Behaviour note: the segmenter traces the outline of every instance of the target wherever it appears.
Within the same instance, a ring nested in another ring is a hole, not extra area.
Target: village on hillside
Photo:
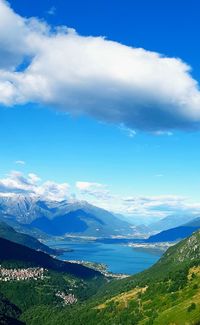
[[[9,269],[5,268],[0,265],[0,281],[8,282],[9,281],[14,281],[31,280],[29,279],[36,280],[40,279],[43,280],[44,278],[44,272],[47,271],[46,269],[37,267],[33,268],[26,268],[16,269],[18,268]]]

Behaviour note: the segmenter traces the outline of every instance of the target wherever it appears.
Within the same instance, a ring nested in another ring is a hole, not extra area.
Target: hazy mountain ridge
[[[159,242],[178,241],[187,237],[191,235],[200,228],[200,218],[198,217],[178,227],[171,228],[160,232],[156,234],[149,237],[146,241],[151,243],[154,242]]]
[[[169,215],[158,221],[150,224],[149,227],[152,231],[156,231],[158,232],[181,226],[193,220],[198,217],[198,214],[196,213],[190,213],[192,212],[188,213],[173,214]]]
[[[43,200],[37,196],[27,196],[21,194],[10,197],[0,197],[0,220],[4,220],[21,232],[21,231],[32,234],[37,237],[43,237],[45,233],[52,236],[79,235],[95,237],[113,237],[122,236],[138,238],[145,238],[149,237],[148,242],[172,241],[179,240],[188,236],[194,231],[198,229],[198,226],[189,225],[188,222],[194,221],[198,222],[198,214],[190,213],[170,215],[162,219],[147,226],[141,225],[135,225],[128,223],[127,219],[100,208],[92,205],[85,201],[71,200],[56,201],[48,200]]]
[[[42,251],[46,253],[55,255],[59,252],[55,250],[50,248],[35,238],[29,235],[22,233],[18,232],[4,222],[0,221],[0,237],[14,242],[28,247],[33,249]]]
[[[21,225],[34,227],[52,235],[78,234],[83,234],[87,236],[104,236],[133,234],[138,231],[131,228],[133,227],[127,222],[121,220],[110,212],[92,205],[84,201],[63,201],[59,202],[55,201],[44,201],[37,197],[29,197],[21,195],[19,195],[12,197],[0,197],[0,206],[1,216],[4,220],[15,221],[21,224]]]
[[[189,236],[194,232],[199,229],[199,227],[181,226],[179,227],[173,228],[166,230],[163,231],[157,234],[150,236],[146,241],[147,243],[162,242],[169,242],[178,241],[185,238]]]

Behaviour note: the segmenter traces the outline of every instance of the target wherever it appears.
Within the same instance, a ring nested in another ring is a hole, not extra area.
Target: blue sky
[[[100,82],[91,94],[84,94],[85,89],[73,89],[70,102],[64,95],[65,90],[60,89],[51,102],[51,92],[44,100],[36,92],[34,87],[30,96],[29,89],[22,93],[1,99],[0,116],[1,125],[0,132],[0,176],[4,181],[10,177],[5,175],[14,169],[26,175],[31,172],[39,176],[44,182],[50,180],[56,183],[69,183],[71,192],[82,198],[117,211],[127,213],[126,209],[114,207],[117,197],[148,197],[159,198],[160,210],[169,205],[168,196],[187,197],[197,204],[199,199],[200,179],[199,171],[200,159],[199,145],[200,141],[198,105],[199,101],[198,86],[192,84],[191,98],[185,98],[185,85],[180,85],[180,92],[184,91],[184,100],[187,105],[180,115],[179,93],[175,93],[170,114],[166,113],[166,102],[170,96],[170,76],[173,84],[179,86],[178,74],[184,78],[199,82],[200,78],[199,66],[200,48],[198,42],[200,26],[200,5],[198,0],[122,0],[72,1],[50,0],[38,1],[14,0],[9,2],[15,13],[19,14],[21,18],[37,17],[52,26],[66,26],[75,29],[78,34],[77,42],[88,41],[82,36],[104,36],[109,40],[117,42],[116,51],[129,51],[129,48],[121,49],[120,44],[158,53],[175,60],[168,75],[167,68],[161,66],[164,72],[157,71],[157,60],[151,69],[152,77],[168,79],[158,93],[163,91],[163,99],[156,95],[157,89],[150,88],[146,91],[146,83],[141,79],[144,84],[141,97],[132,98],[121,85],[116,86],[119,102],[129,112],[121,118],[121,107],[115,112],[114,105],[118,103],[115,97],[110,98],[110,82],[112,75],[101,76]],[[138,100],[140,106],[137,115],[132,115],[129,101]],[[189,74],[181,64],[179,68],[178,57],[193,68]],[[30,55],[32,60],[32,53],[27,52],[15,65],[15,70]],[[189,208],[178,200],[174,210]],[[10,56],[17,53],[16,57],[22,54],[14,44]],[[103,39],[97,46],[103,52],[107,44]],[[7,71],[13,71],[13,61],[5,64]],[[81,188],[74,187],[76,182],[87,182],[94,185],[83,184]],[[7,60],[8,55],[2,52],[0,58],[3,62]],[[67,108],[72,104],[81,116]],[[102,88],[105,84],[106,98],[102,98]],[[191,99],[197,94],[197,101],[190,106]],[[82,104],[73,104],[78,95]],[[91,104],[89,98],[96,107],[88,108],[87,103]],[[145,110],[151,106],[153,107],[147,116]],[[149,91],[154,94],[148,103]],[[64,98],[60,109],[59,96]],[[127,68],[124,64],[119,78],[123,77],[123,69]],[[127,73],[127,89],[129,85],[130,77]],[[22,102],[18,101],[19,96],[26,97]],[[111,109],[117,116],[110,116]],[[62,73],[55,69],[55,75]],[[84,64],[76,69],[83,69]],[[142,55],[149,56],[146,51]],[[20,84],[18,88],[27,86]],[[108,196],[112,196],[111,203]],[[105,70],[110,68],[105,65]],[[107,203],[103,203],[104,197]]]

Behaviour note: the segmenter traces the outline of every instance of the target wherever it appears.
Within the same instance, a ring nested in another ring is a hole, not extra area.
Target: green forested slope
[[[31,282],[12,283],[1,285],[1,291],[10,301],[18,306],[22,311],[21,319],[28,325],[122,325],[148,325],[152,324],[159,325],[195,325],[200,324],[200,233],[196,232],[190,237],[170,248],[154,266],[147,270],[139,274],[123,280],[108,280],[106,282],[97,277],[86,281],[81,279],[77,279],[71,278],[64,273],[50,272],[47,278],[43,282],[38,281],[37,283]],[[78,302],[70,306],[63,306],[59,299],[55,297],[55,291],[60,288],[69,290],[72,283],[76,283],[72,290],[78,298]],[[27,292],[24,296],[22,292]]]
[[[20,325],[25,324],[19,320],[20,314],[21,316],[21,311],[18,307],[13,304],[4,296],[0,293],[0,324],[5,325]]]
[[[0,237],[14,242],[28,247],[33,249],[42,251],[47,253],[50,254],[56,255],[57,253],[57,251],[45,245],[35,238],[29,235],[22,233],[19,232],[15,230],[10,226],[4,222],[2,221],[0,221]]]
[[[64,262],[54,258],[43,252],[37,251],[19,244],[10,241],[0,237],[0,264],[6,264],[12,266],[13,262],[15,265],[38,266],[42,267],[59,272],[65,272],[74,276],[82,278],[92,278],[96,276],[100,276],[102,275],[98,272],[81,265],[67,262]]]

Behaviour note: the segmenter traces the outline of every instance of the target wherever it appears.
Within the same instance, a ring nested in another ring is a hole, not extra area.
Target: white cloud
[[[29,173],[28,175],[29,181],[31,184],[37,184],[41,179],[39,176],[33,173]]]
[[[0,193],[28,193],[26,194],[34,193],[34,184],[32,179],[30,176],[26,177],[20,172],[18,171],[12,171],[4,178],[0,179]]]
[[[128,136],[128,137],[133,138],[136,136],[136,131],[127,127],[126,127],[123,125],[121,125],[120,128],[121,131]]]
[[[80,190],[90,190],[96,188],[96,189],[100,189],[105,187],[105,185],[99,183],[93,182],[89,182],[77,181],[76,183],[76,187]]]
[[[173,132],[167,131],[163,131],[159,130],[152,133],[157,136],[164,136],[164,135],[168,136],[172,136],[173,134]]]
[[[58,183],[50,181],[47,181],[37,188],[36,193],[38,195],[43,198],[50,200],[61,201],[69,198],[69,188],[70,188],[69,184],[65,183],[58,184]]]
[[[175,129],[200,129],[200,95],[199,86],[190,74],[191,68],[180,59],[166,57],[158,53],[139,48],[129,47],[102,37],[82,36],[64,26],[54,29],[35,18],[27,19],[15,14],[5,1],[0,0],[0,103],[6,105],[24,104],[28,102],[33,102],[54,107],[74,115],[85,114],[100,120],[124,126],[132,130],[145,130],[159,134],[168,134]]]
[[[126,214],[133,217],[138,216],[146,217],[147,221],[151,218],[157,219],[158,218],[162,218],[166,216],[172,214],[183,213],[200,213],[200,204],[191,201],[188,197],[184,197],[175,195],[162,195],[158,196],[154,196],[134,197],[123,198],[123,205],[122,203],[123,210],[127,212]]]
[[[56,10],[55,6],[52,6],[47,12],[47,14],[51,15],[55,15],[56,11]]]
[[[79,189],[78,197],[83,200],[87,200],[91,203],[95,205],[103,208],[110,211],[132,217],[132,219],[136,218],[137,220],[141,218],[143,221],[148,223],[148,220],[153,220],[160,219],[170,214],[183,213],[187,212],[194,213],[200,213],[200,203],[191,202],[188,197],[183,197],[175,195],[146,196],[130,196],[124,197],[118,194],[112,194],[107,185],[102,184],[98,183],[82,182],[77,182],[75,186]]]
[[[102,184],[93,182],[83,182],[79,181],[77,182],[76,183],[76,187],[79,191],[80,193],[78,194],[84,195],[91,196],[99,200],[107,200],[109,197],[110,199],[110,193],[108,189],[107,190],[107,185]]]
[[[41,181],[40,177],[33,173],[29,173],[26,177],[21,172],[13,171],[4,178],[0,179],[0,196],[15,194],[20,194],[38,196],[45,199],[61,201],[62,200],[69,198],[69,189],[70,187],[68,183],[58,183],[50,181],[42,182]]]
[[[21,160],[17,160],[16,159],[15,164],[21,165],[25,165],[27,163],[25,161]]]

